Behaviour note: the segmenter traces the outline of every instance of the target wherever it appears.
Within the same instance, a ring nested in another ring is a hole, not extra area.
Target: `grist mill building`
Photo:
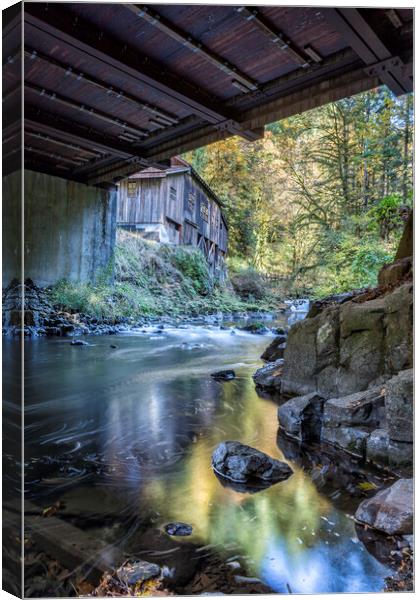
[[[151,167],[122,180],[119,185],[117,216],[117,226],[137,232],[144,238],[164,243],[195,246],[201,249],[210,265],[215,272],[223,269],[227,248],[227,224],[222,212],[220,200],[207,184],[187,162],[177,157],[170,160],[171,164],[167,169],[161,170]]]

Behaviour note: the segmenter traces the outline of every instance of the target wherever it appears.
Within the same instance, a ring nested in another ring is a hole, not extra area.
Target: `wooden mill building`
[[[137,232],[147,239],[159,242],[195,246],[202,250],[213,271],[222,271],[227,250],[227,224],[222,212],[220,200],[207,184],[190,165],[179,157],[171,158],[169,167],[165,169],[149,168],[121,181],[119,185],[117,217],[117,226]]]

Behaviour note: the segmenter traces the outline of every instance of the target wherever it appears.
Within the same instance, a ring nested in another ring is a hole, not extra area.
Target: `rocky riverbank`
[[[162,329],[166,326],[182,326],[186,323],[197,324],[204,323],[221,325],[225,321],[254,321],[243,328],[251,333],[259,334],[270,333],[269,321],[276,317],[276,313],[259,311],[220,312],[196,316],[175,317],[169,316],[145,316],[140,318],[126,317],[98,317],[82,313],[75,310],[69,311],[60,305],[52,304],[47,291],[39,287],[28,278],[22,286],[18,281],[13,281],[3,292],[3,334],[10,336],[19,336],[23,335],[28,338],[44,336],[75,337],[85,335],[109,335],[127,332],[134,328],[153,326]],[[21,322],[22,318],[22,298],[24,298],[23,327]],[[280,307],[278,312],[285,312],[286,308]]]
[[[382,468],[397,472],[410,471],[413,459],[413,372],[412,368],[413,332],[413,283],[409,259],[400,259],[380,271],[378,288],[332,298],[314,304],[305,319],[294,324],[287,335],[277,337],[261,356],[269,363],[254,374],[254,381],[258,387],[280,394],[283,399],[291,398],[279,408],[279,422],[285,433],[301,441],[320,441],[329,443]]]
[[[412,590],[413,475],[413,302],[412,257],[398,257],[394,263],[385,266],[379,274],[377,288],[333,297],[314,303],[305,319],[294,324],[287,335],[276,338],[261,356],[268,363],[254,374],[255,386],[278,396],[279,437],[284,440],[291,439],[298,445],[312,444],[321,449],[326,446],[353,457],[367,468],[372,464],[383,473],[381,484],[372,486],[370,497],[364,500],[355,512],[355,520],[371,531],[379,548],[384,544],[377,536],[391,537],[395,542],[390,551],[394,561],[401,560],[397,576],[387,582],[387,590]],[[388,476],[400,478],[390,486]]]

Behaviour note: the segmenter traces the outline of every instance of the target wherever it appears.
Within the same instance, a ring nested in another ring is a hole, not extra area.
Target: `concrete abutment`
[[[113,258],[116,236],[116,192],[41,173],[25,170],[23,192],[24,236],[24,278],[30,278],[39,286],[44,287],[52,285],[63,279],[76,282],[92,282],[105,273],[111,280],[113,276]],[[3,287],[7,286],[13,278],[21,280],[21,257],[20,253],[22,204],[21,189],[21,172],[15,172],[3,177],[3,217],[5,221],[3,233],[5,253],[3,261]]]

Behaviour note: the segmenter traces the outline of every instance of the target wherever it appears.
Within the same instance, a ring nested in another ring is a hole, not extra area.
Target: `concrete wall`
[[[39,286],[48,286],[62,279],[81,282],[92,281],[112,262],[116,233],[116,192],[106,190],[31,171],[24,172],[24,278],[30,277]],[[10,224],[7,240],[11,241],[18,229],[12,208],[20,202],[17,192],[18,188],[14,179],[16,173],[4,178],[4,188],[9,198],[6,204],[11,208],[5,216]],[[12,269],[6,269],[3,278],[3,285],[7,284],[14,275]]]
[[[22,256],[22,246],[21,242],[22,236],[22,203],[21,199],[22,195],[22,171],[16,171],[2,178],[2,273],[3,287],[7,286],[13,278],[22,281],[22,272],[21,268]]]

